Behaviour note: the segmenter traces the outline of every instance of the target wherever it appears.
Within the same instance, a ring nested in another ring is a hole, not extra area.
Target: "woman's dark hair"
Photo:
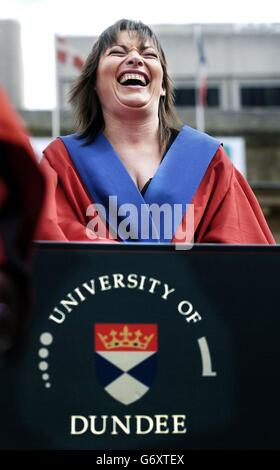
[[[104,130],[104,119],[100,103],[95,88],[97,69],[101,55],[111,46],[116,42],[117,36],[120,31],[136,32],[140,39],[143,43],[146,39],[151,39],[158,51],[163,72],[163,87],[166,94],[160,98],[159,107],[159,128],[160,144],[164,151],[171,135],[172,129],[179,129],[181,124],[176,114],[174,104],[174,93],[172,81],[168,75],[165,55],[156,36],[150,28],[141,22],[123,19],[121,19],[106,29],[99,37],[95,43],[85,63],[81,73],[70,92],[70,102],[73,106],[75,112],[77,129],[80,137],[85,138],[88,143],[92,142],[96,137],[99,132]]]

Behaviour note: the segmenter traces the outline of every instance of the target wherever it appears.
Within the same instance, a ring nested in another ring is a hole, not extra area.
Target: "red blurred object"
[[[0,353],[10,348],[26,324],[30,308],[29,282],[32,241],[42,206],[45,190],[45,181],[30,143],[27,132],[20,118],[9,102],[4,91],[0,86]]]

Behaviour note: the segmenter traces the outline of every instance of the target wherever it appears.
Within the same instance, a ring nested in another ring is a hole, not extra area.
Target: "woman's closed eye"
[[[145,52],[141,55],[143,55],[143,57],[148,58],[156,58],[157,60],[158,56],[156,53],[152,52]]]
[[[124,51],[120,49],[114,49],[110,51],[109,50],[109,55],[125,55],[125,51]]]
[[[142,51],[141,54],[144,58],[150,58],[157,59],[158,57],[157,53],[153,51]],[[113,49],[109,51],[108,55],[112,55],[123,56],[127,54],[127,52],[122,49],[116,48],[118,49]]]

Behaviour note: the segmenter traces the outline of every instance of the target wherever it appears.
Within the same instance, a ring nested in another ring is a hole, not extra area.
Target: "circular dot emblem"
[[[49,352],[48,349],[44,348],[41,348],[38,353],[39,354],[39,358],[40,357],[43,359],[47,358],[49,356]]]
[[[40,339],[41,344],[46,345],[44,346],[49,346],[53,341],[53,337],[50,333],[46,332],[41,334]]]
[[[46,359],[49,357],[50,353],[48,346],[50,346],[53,342],[53,337],[51,333],[47,332],[43,332],[40,336],[39,340],[41,344],[42,348],[41,346],[38,351],[38,355],[40,359],[38,365],[39,370],[43,372],[42,376],[42,380],[44,381],[45,388],[49,388],[51,387],[51,383],[49,382],[50,376],[50,374],[45,372],[45,371],[49,369],[49,363]],[[45,359],[46,360],[41,360],[41,359]]]

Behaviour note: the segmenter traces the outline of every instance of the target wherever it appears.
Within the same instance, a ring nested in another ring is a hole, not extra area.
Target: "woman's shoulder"
[[[218,168],[227,172],[229,171],[233,171],[233,164],[227,154],[224,148],[222,143],[221,143],[213,157],[213,158],[210,165],[214,168]]]
[[[188,144],[192,152],[194,148],[197,152],[197,156],[201,155],[202,157],[206,152],[212,157],[209,163],[208,168],[212,169],[216,169],[223,170],[227,172],[232,171],[233,165],[226,153],[224,149],[223,144],[221,140],[204,132],[198,130],[188,125],[183,125],[179,131],[175,132],[172,129],[172,143],[180,135],[182,136],[181,143],[185,143]]]
[[[44,157],[52,164],[57,162],[61,160],[65,160],[69,159],[68,153],[62,139],[58,136],[57,138],[50,142],[43,152]]]
[[[229,188],[232,183],[233,176],[234,178],[235,169],[231,161],[227,155],[222,145],[220,145],[214,155],[204,175],[202,182],[201,187],[211,188],[210,193],[216,192],[225,194]]]
[[[44,151],[44,153],[51,151],[58,151],[62,149],[64,147],[65,149],[65,147],[61,138],[62,137],[57,137],[48,144]]]

